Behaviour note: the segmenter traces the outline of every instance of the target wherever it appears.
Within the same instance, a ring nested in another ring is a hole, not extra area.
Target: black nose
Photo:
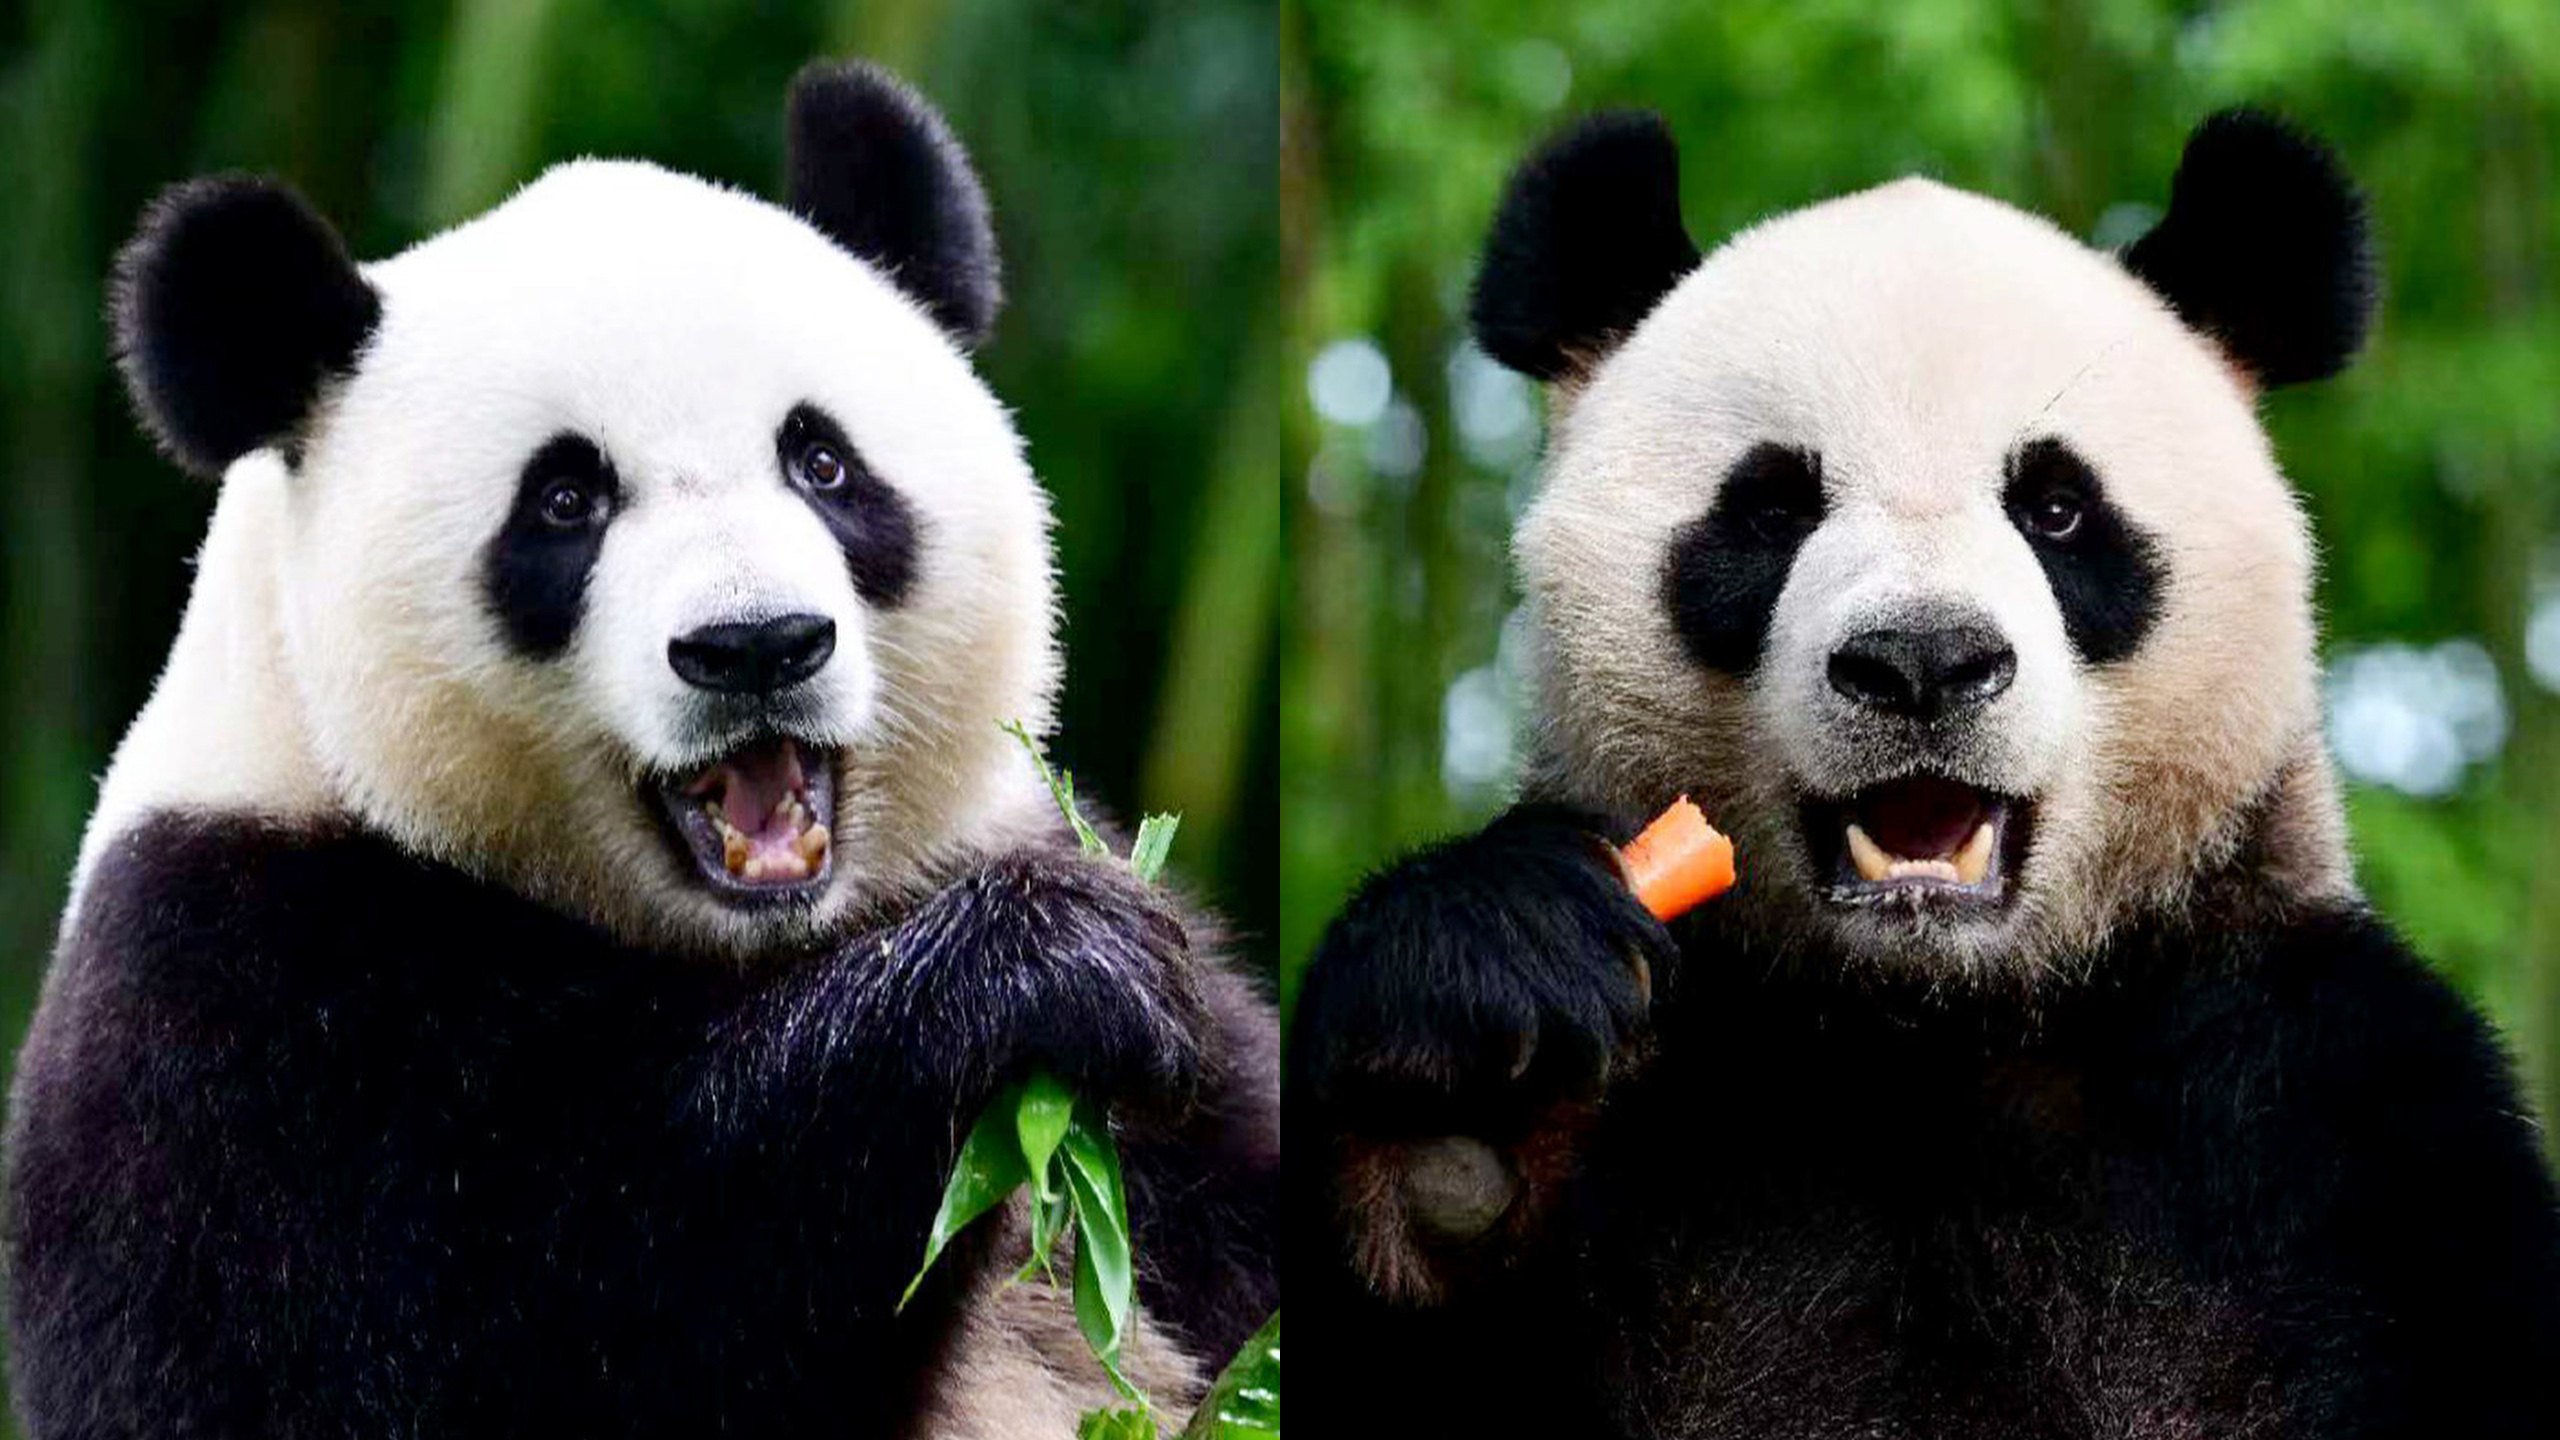
[[[1865,707],[1900,716],[1927,719],[1985,704],[2009,688],[2016,672],[2016,654],[2000,634],[1982,626],[1968,625],[1928,630],[1878,629],[1854,635],[1835,650],[1828,661],[1828,678],[1836,692]]]
[[[835,621],[815,614],[791,614],[759,621],[707,625],[669,643],[670,666],[690,685],[719,692],[761,694],[785,688],[814,675],[832,655],[835,643]]]

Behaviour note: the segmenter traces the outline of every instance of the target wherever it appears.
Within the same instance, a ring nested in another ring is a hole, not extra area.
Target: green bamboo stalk
[[[526,178],[541,152],[537,105],[548,74],[549,43],[559,7],[556,0],[461,0],[456,9],[431,124],[423,210],[430,227],[447,226],[491,206]]]

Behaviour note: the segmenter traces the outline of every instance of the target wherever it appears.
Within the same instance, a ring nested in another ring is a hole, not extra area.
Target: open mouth
[[[698,770],[657,779],[648,785],[678,844],[715,892],[739,898],[801,895],[815,892],[831,874],[834,807],[834,753],[777,735],[753,741]]]
[[[2023,859],[2032,816],[2031,804],[1939,776],[1914,775],[1874,785],[1840,801],[1808,801],[1804,807],[1805,835],[1819,874],[1829,876],[1831,898],[1847,904],[1901,898],[1917,903],[1996,904],[2006,899]]]

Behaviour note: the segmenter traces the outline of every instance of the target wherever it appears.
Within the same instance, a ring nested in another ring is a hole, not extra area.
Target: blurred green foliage
[[[0,1036],[13,1051],[47,954],[80,828],[115,739],[144,697],[171,640],[213,494],[152,455],[116,392],[100,316],[109,261],[151,193],[190,174],[244,168],[287,178],[341,225],[357,255],[377,258],[495,202],[554,160],[582,154],[634,155],[772,195],[780,184],[783,86],[811,56],[863,53],[891,64],[942,105],[977,159],[995,207],[1010,302],[979,364],[1011,407],[1057,507],[1070,676],[1055,750],[1114,811],[1182,811],[1180,872],[1233,917],[1249,951],[1266,954],[1275,919],[1277,522],[1276,33],[1268,0],[1089,5],[1045,0],[879,3],[551,0],[425,0],[354,7],[303,0],[224,5],[40,0],[0,11],[0,146],[11,194],[0,236],[0,858]]]
[[[1658,109],[1681,140],[1686,218],[1704,244],[1771,213],[1917,170],[2027,206],[2103,243],[2121,243],[2155,215],[2184,135],[2208,109],[2245,100],[2279,109],[2331,139],[2369,189],[2388,269],[2385,314],[2368,357],[2339,382],[2270,397],[2264,409],[2284,464],[2305,493],[2325,550],[2322,602],[2333,656],[2381,641],[2474,641],[2493,662],[2500,701],[2481,757],[2441,796],[2358,785],[2350,802],[2364,881],[2380,906],[2504,1023],[2526,1057],[2544,1114],[2560,1113],[2560,694],[2560,550],[2553,543],[2560,460],[2560,8],[2542,0],[2249,0],[1996,4],[1970,0],[1728,0],[1724,3],[1305,0],[1282,17],[1284,268],[1293,302],[1288,355],[1294,376],[1345,339],[1374,343],[1392,373],[1397,406],[1374,426],[1327,423],[1296,386],[1282,418],[1291,587],[1283,651],[1283,988],[1349,885],[1388,855],[1482,817],[1500,790],[1451,784],[1445,732],[1453,682],[1493,661],[1510,598],[1504,556],[1509,514],[1534,481],[1527,458],[1477,456],[1452,429],[1469,370],[1455,355],[1474,252],[1508,166],[1568,116],[1614,105]]]

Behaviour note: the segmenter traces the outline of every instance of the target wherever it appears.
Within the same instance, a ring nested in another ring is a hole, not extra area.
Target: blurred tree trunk
[[[2491,563],[2483,568],[2478,604],[2490,650],[2498,658],[2514,721],[2510,747],[2499,773],[2519,791],[2510,797],[2529,824],[2518,841],[2529,848],[2520,872],[2531,877],[2516,959],[2519,1052],[2529,1096],[2543,1121],[2546,1147],[2560,1156],[2551,1125],[2560,1114],[2560,885],[2550,877],[2560,876],[2560,701],[2538,685],[2524,665],[2525,632],[2560,479],[2521,434],[2482,436]],[[2551,203],[2536,109],[2523,79],[2503,64],[2482,79],[2480,186],[2475,214],[2481,317],[2488,329],[2548,322],[2547,282],[2555,249],[2546,223]]]
[[[1388,826],[1396,849],[1429,835],[1447,813],[1441,772],[1441,706],[1453,672],[1454,631],[1465,578],[1454,528],[1460,465],[1451,434],[1443,346],[1452,326],[1442,307],[1438,277],[1429,264],[1418,258],[1398,270],[1389,283],[1383,342],[1399,398],[1418,416],[1421,451],[1418,468],[1401,477],[1375,476],[1376,491],[1395,488],[1394,528],[1375,552],[1382,605],[1372,612],[1379,628],[1371,650],[1377,692],[1387,712]]]
[[[0,730],[9,740],[0,768],[0,811],[9,848],[0,857],[0,939],[15,964],[35,964],[46,951],[79,823],[90,799],[95,696],[90,681],[89,451],[104,350],[88,180],[104,77],[117,58],[107,10],[78,0],[38,6],[32,49],[15,63],[0,94],[0,153],[14,158],[11,218],[0,230],[0,286],[5,286],[12,359],[0,371],[0,584],[6,607],[0,607]]]
[[[922,71],[932,39],[944,32],[947,7],[941,0],[910,0],[894,4],[870,0],[838,0],[825,33],[826,54],[836,57],[859,56],[872,59],[904,75],[913,76]]]
[[[1342,477],[1321,484],[1330,501],[1316,502],[1321,434],[1303,387],[1322,337],[1317,284],[1329,222],[1320,109],[1312,97],[1304,10],[1294,5],[1283,9],[1280,25],[1281,140],[1278,172],[1282,303],[1281,506],[1288,559],[1284,592],[1281,751],[1281,991],[1286,1015],[1305,959],[1370,845],[1349,842],[1379,833],[1383,774],[1378,763],[1379,710],[1369,684],[1366,618],[1371,609],[1368,556],[1375,543],[1368,518],[1375,501]]]
[[[1180,812],[1187,844],[1222,848],[1233,823],[1255,723],[1249,705],[1270,699],[1262,685],[1277,605],[1280,564],[1279,498],[1271,488],[1280,468],[1277,327],[1267,314],[1255,328],[1215,453],[1184,584],[1178,598],[1141,793],[1147,806]]]
[[[542,148],[537,100],[545,84],[555,0],[462,0],[454,12],[437,104],[433,105],[424,211],[429,228],[443,228],[495,204],[527,179]]]

